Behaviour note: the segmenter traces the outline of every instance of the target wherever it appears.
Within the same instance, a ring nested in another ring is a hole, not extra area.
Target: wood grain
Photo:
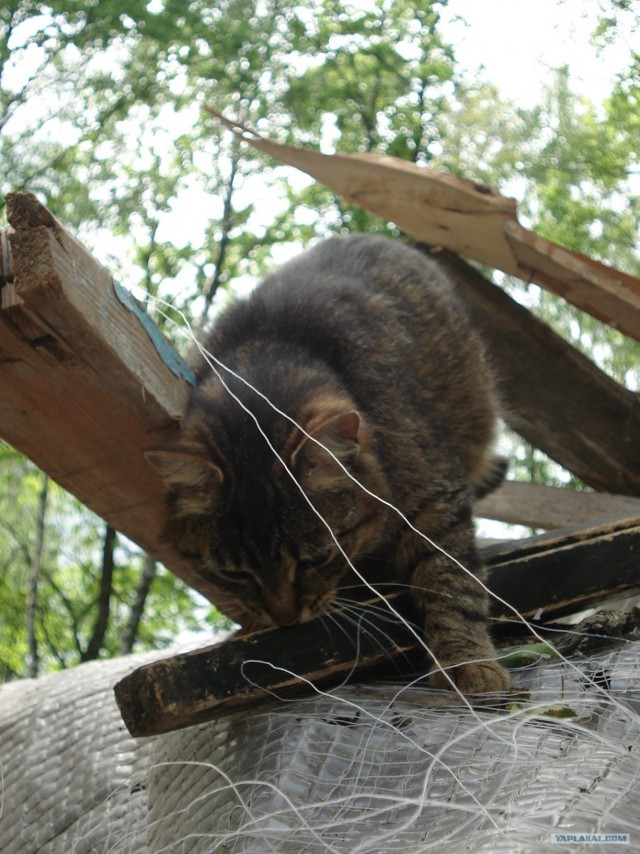
[[[11,298],[0,312],[0,435],[111,524],[205,595],[212,593],[206,583],[160,539],[165,515],[162,483],[143,457],[144,451],[171,437],[185,408],[189,391],[188,370],[177,363],[175,352],[166,344],[171,360],[154,342],[136,312],[124,304],[108,272],[27,192],[7,197],[8,218],[15,231],[9,236],[13,280]]]

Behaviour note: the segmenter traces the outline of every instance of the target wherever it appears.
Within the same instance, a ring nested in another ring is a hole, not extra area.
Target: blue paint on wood
[[[148,335],[161,359],[173,374],[187,382],[191,387],[196,385],[196,377],[186,363],[170,344],[138,301],[123,287],[114,281],[113,285],[114,293],[121,304],[136,316]]]

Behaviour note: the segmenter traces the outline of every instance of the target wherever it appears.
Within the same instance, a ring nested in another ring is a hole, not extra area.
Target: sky
[[[602,12],[598,0],[479,0],[450,0],[444,19],[449,21],[445,33],[454,44],[456,56],[463,66],[474,72],[483,65],[485,75],[502,90],[503,94],[521,106],[530,107],[535,103],[545,80],[549,79],[550,69],[566,64],[570,66],[575,89],[599,102],[609,93],[615,73],[625,68],[632,48],[640,53],[640,33],[620,28],[613,44],[596,57],[590,39]],[[462,17],[468,26],[450,21],[456,16]]]

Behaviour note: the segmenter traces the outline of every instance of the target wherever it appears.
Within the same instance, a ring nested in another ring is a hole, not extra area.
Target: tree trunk
[[[93,632],[87,648],[81,657],[82,661],[87,661],[97,659],[104,643],[110,615],[110,604],[113,580],[114,562],[114,551],[116,543],[116,532],[111,526],[107,525],[105,530],[100,591],[98,602],[98,612]]]
[[[32,554],[28,583],[26,610],[26,624],[27,646],[26,668],[28,677],[37,677],[39,670],[39,659],[36,632],[36,622],[38,606],[38,590],[42,567],[42,558],[44,547],[49,479],[43,472],[40,492],[38,498],[38,508],[36,522],[35,542]]]
[[[135,596],[131,608],[129,619],[123,633],[121,643],[120,650],[121,654],[127,654],[131,653],[135,642],[142,617],[147,596],[156,573],[157,564],[150,555],[145,555],[144,558],[140,582],[135,592]]]

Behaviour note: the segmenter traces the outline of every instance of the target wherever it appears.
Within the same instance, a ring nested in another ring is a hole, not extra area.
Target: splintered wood
[[[489,187],[396,158],[372,153],[326,155],[314,150],[276,143],[210,109],[205,108],[248,144],[274,158],[307,173],[343,198],[385,218],[415,238],[447,249],[525,280],[534,282],[560,295],[575,306],[628,335],[640,340],[640,280],[552,242],[522,227],[518,222],[515,202]]]
[[[0,315],[0,436],[21,451],[89,507],[204,594],[209,593],[206,583],[160,540],[164,515],[163,486],[142,453],[170,436],[184,411],[189,389],[189,372],[170,346],[159,339],[157,328],[152,334],[130,298],[115,285],[111,277],[30,193],[14,193],[7,198],[8,217],[13,230],[2,243],[4,282]]]

